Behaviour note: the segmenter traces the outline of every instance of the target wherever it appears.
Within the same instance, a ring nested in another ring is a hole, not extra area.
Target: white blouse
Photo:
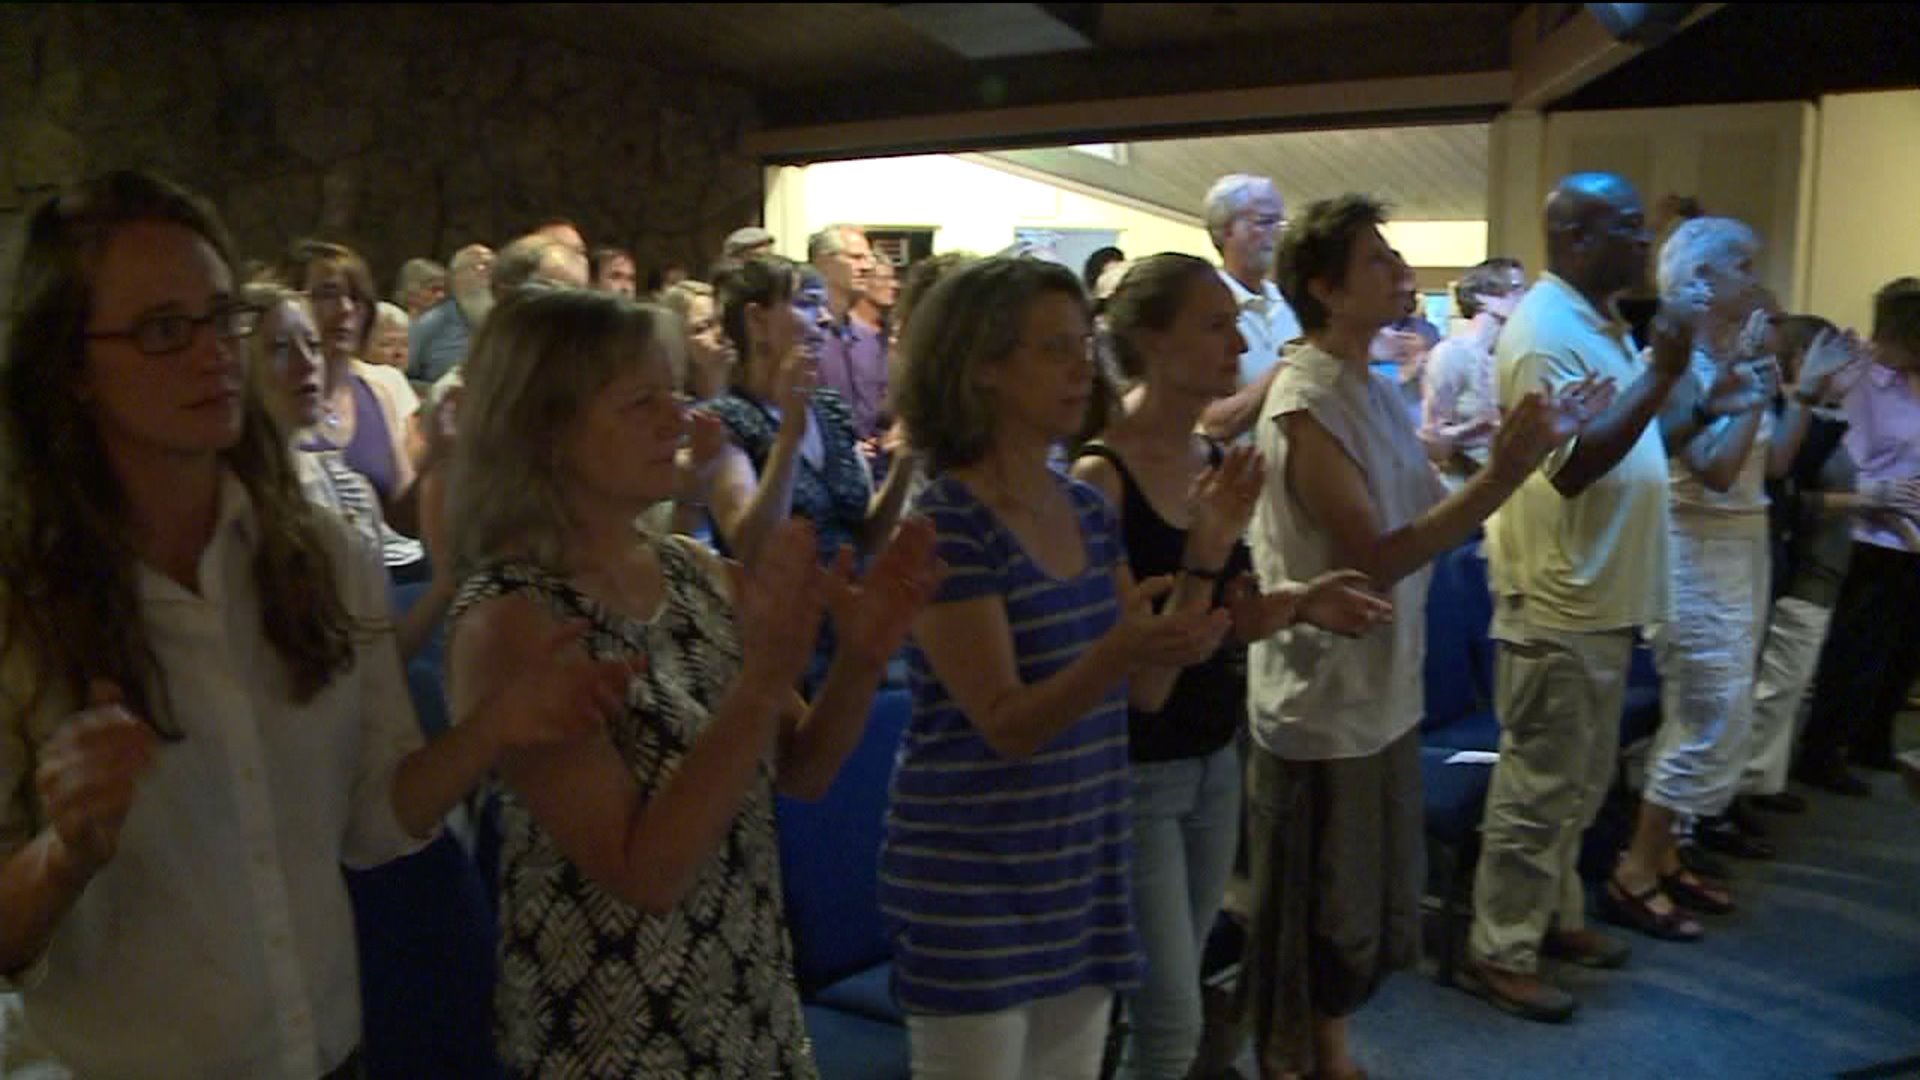
[[[1288,444],[1280,417],[1308,411],[1359,467],[1383,530],[1407,525],[1446,495],[1427,458],[1398,389],[1383,378],[1310,345],[1295,351],[1269,391],[1255,440],[1266,459],[1267,479],[1250,533],[1251,551],[1263,588],[1271,589],[1287,579],[1304,581],[1340,567],[1328,532],[1312,520],[1286,483]],[[1419,722],[1424,708],[1423,673],[1426,597],[1431,568],[1425,566],[1401,579],[1391,590],[1394,621],[1353,640],[1301,623],[1252,644],[1249,654],[1249,715],[1252,735],[1268,752],[1293,761],[1360,757],[1380,751]]]
[[[261,601],[251,573],[259,526],[243,486],[230,474],[223,478],[219,523],[199,565],[199,596],[144,566],[138,571],[142,618],[167,684],[166,698],[185,739],[165,744],[138,785],[115,858],[93,877],[35,965],[12,979],[34,1040],[87,1080],[269,1077],[310,1080],[341,1064],[361,1038],[354,922],[340,867],[375,865],[419,848],[396,818],[391,797],[396,766],[421,743],[390,626],[384,570],[344,524],[322,514],[323,537],[359,635],[355,665],[307,704],[294,704],[283,665],[263,635]],[[69,700],[0,717],[0,851],[12,851],[45,827],[32,793],[38,750],[74,706]]]

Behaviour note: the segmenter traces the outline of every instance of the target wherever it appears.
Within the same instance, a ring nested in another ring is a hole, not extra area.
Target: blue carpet
[[[1732,916],[1707,919],[1708,938],[1692,945],[1659,942],[1605,926],[1633,941],[1634,961],[1619,973],[1561,968],[1552,976],[1581,999],[1581,1012],[1566,1026],[1541,1025],[1513,1018],[1458,990],[1411,973],[1395,978],[1353,1022],[1354,1055],[1375,1080],[1424,1077],[1579,1078],[1731,1077],[1792,1080],[1854,1073],[1864,1078],[1920,1077],[1920,806],[1909,800],[1894,775],[1874,773],[1875,797],[1858,800],[1809,792],[1813,807],[1804,817],[1765,817],[1781,855],[1776,862],[1736,862],[1735,890],[1742,909]]]

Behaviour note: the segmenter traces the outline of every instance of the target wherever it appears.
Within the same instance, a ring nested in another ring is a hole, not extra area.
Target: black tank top
[[[1129,758],[1139,762],[1159,762],[1211,755],[1231,742],[1245,715],[1247,687],[1244,645],[1229,637],[1211,657],[1182,671],[1161,711],[1148,713],[1129,708]],[[1168,524],[1156,511],[1120,456],[1106,444],[1094,440],[1080,448],[1080,456],[1096,456],[1114,465],[1122,485],[1122,532],[1131,571],[1137,581],[1181,571],[1187,531]],[[1243,540],[1233,547],[1222,582],[1215,588],[1217,600],[1226,581],[1251,570],[1250,552]],[[1221,460],[1221,448],[1209,441],[1209,457],[1215,465]]]

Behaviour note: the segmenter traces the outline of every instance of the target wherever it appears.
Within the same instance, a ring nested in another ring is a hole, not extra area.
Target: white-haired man
[[[1201,426],[1209,434],[1222,440],[1236,440],[1248,434],[1262,406],[1285,346],[1302,335],[1295,312],[1270,278],[1279,234],[1285,223],[1283,204],[1270,178],[1235,173],[1218,179],[1205,196],[1203,209],[1208,232],[1221,257],[1221,277],[1233,295],[1240,312],[1238,327],[1247,347],[1240,357],[1241,390],[1211,405],[1202,416]]]
[[[416,382],[433,383],[464,360],[470,339],[491,306],[490,281],[495,253],[485,245],[473,244],[459,250],[449,262],[450,294],[417,318],[410,326],[408,376]]]
[[[832,225],[813,234],[808,243],[808,259],[826,281],[831,327],[823,342],[819,365],[820,382],[842,394],[852,411],[856,433],[862,441],[872,440],[881,433],[886,412],[888,369],[885,343],[881,327],[866,325],[852,315],[855,302],[865,296],[873,272],[874,256],[864,231],[852,225]]]

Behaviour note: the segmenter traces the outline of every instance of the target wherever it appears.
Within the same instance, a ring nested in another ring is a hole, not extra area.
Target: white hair
[[[1748,225],[1733,218],[1704,216],[1689,219],[1681,223],[1666,240],[1659,253],[1657,269],[1657,285],[1662,296],[1673,296],[1698,277],[1703,268],[1727,266],[1743,255],[1750,256],[1758,252],[1760,245],[1758,237]]]
[[[380,301],[376,308],[372,328],[375,333],[382,327],[390,326],[402,331],[408,330],[410,325],[410,317],[404,309],[388,301]]]
[[[1269,177],[1246,174],[1231,174],[1217,179],[1207,192],[1203,201],[1203,214],[1208,233],[1217,249],[1221,248],[1228,228],[1236,216],[1246,211],[1251,202],[1263,191],[1274,192],[1277,198],[1277,190]]]
[[[808,261],[815,262],[823,256],[840,252],[845,249],[845,236],[850,233],[865,233],[859,226],[841,223],[829,225],[810,236],[807,247]]]

